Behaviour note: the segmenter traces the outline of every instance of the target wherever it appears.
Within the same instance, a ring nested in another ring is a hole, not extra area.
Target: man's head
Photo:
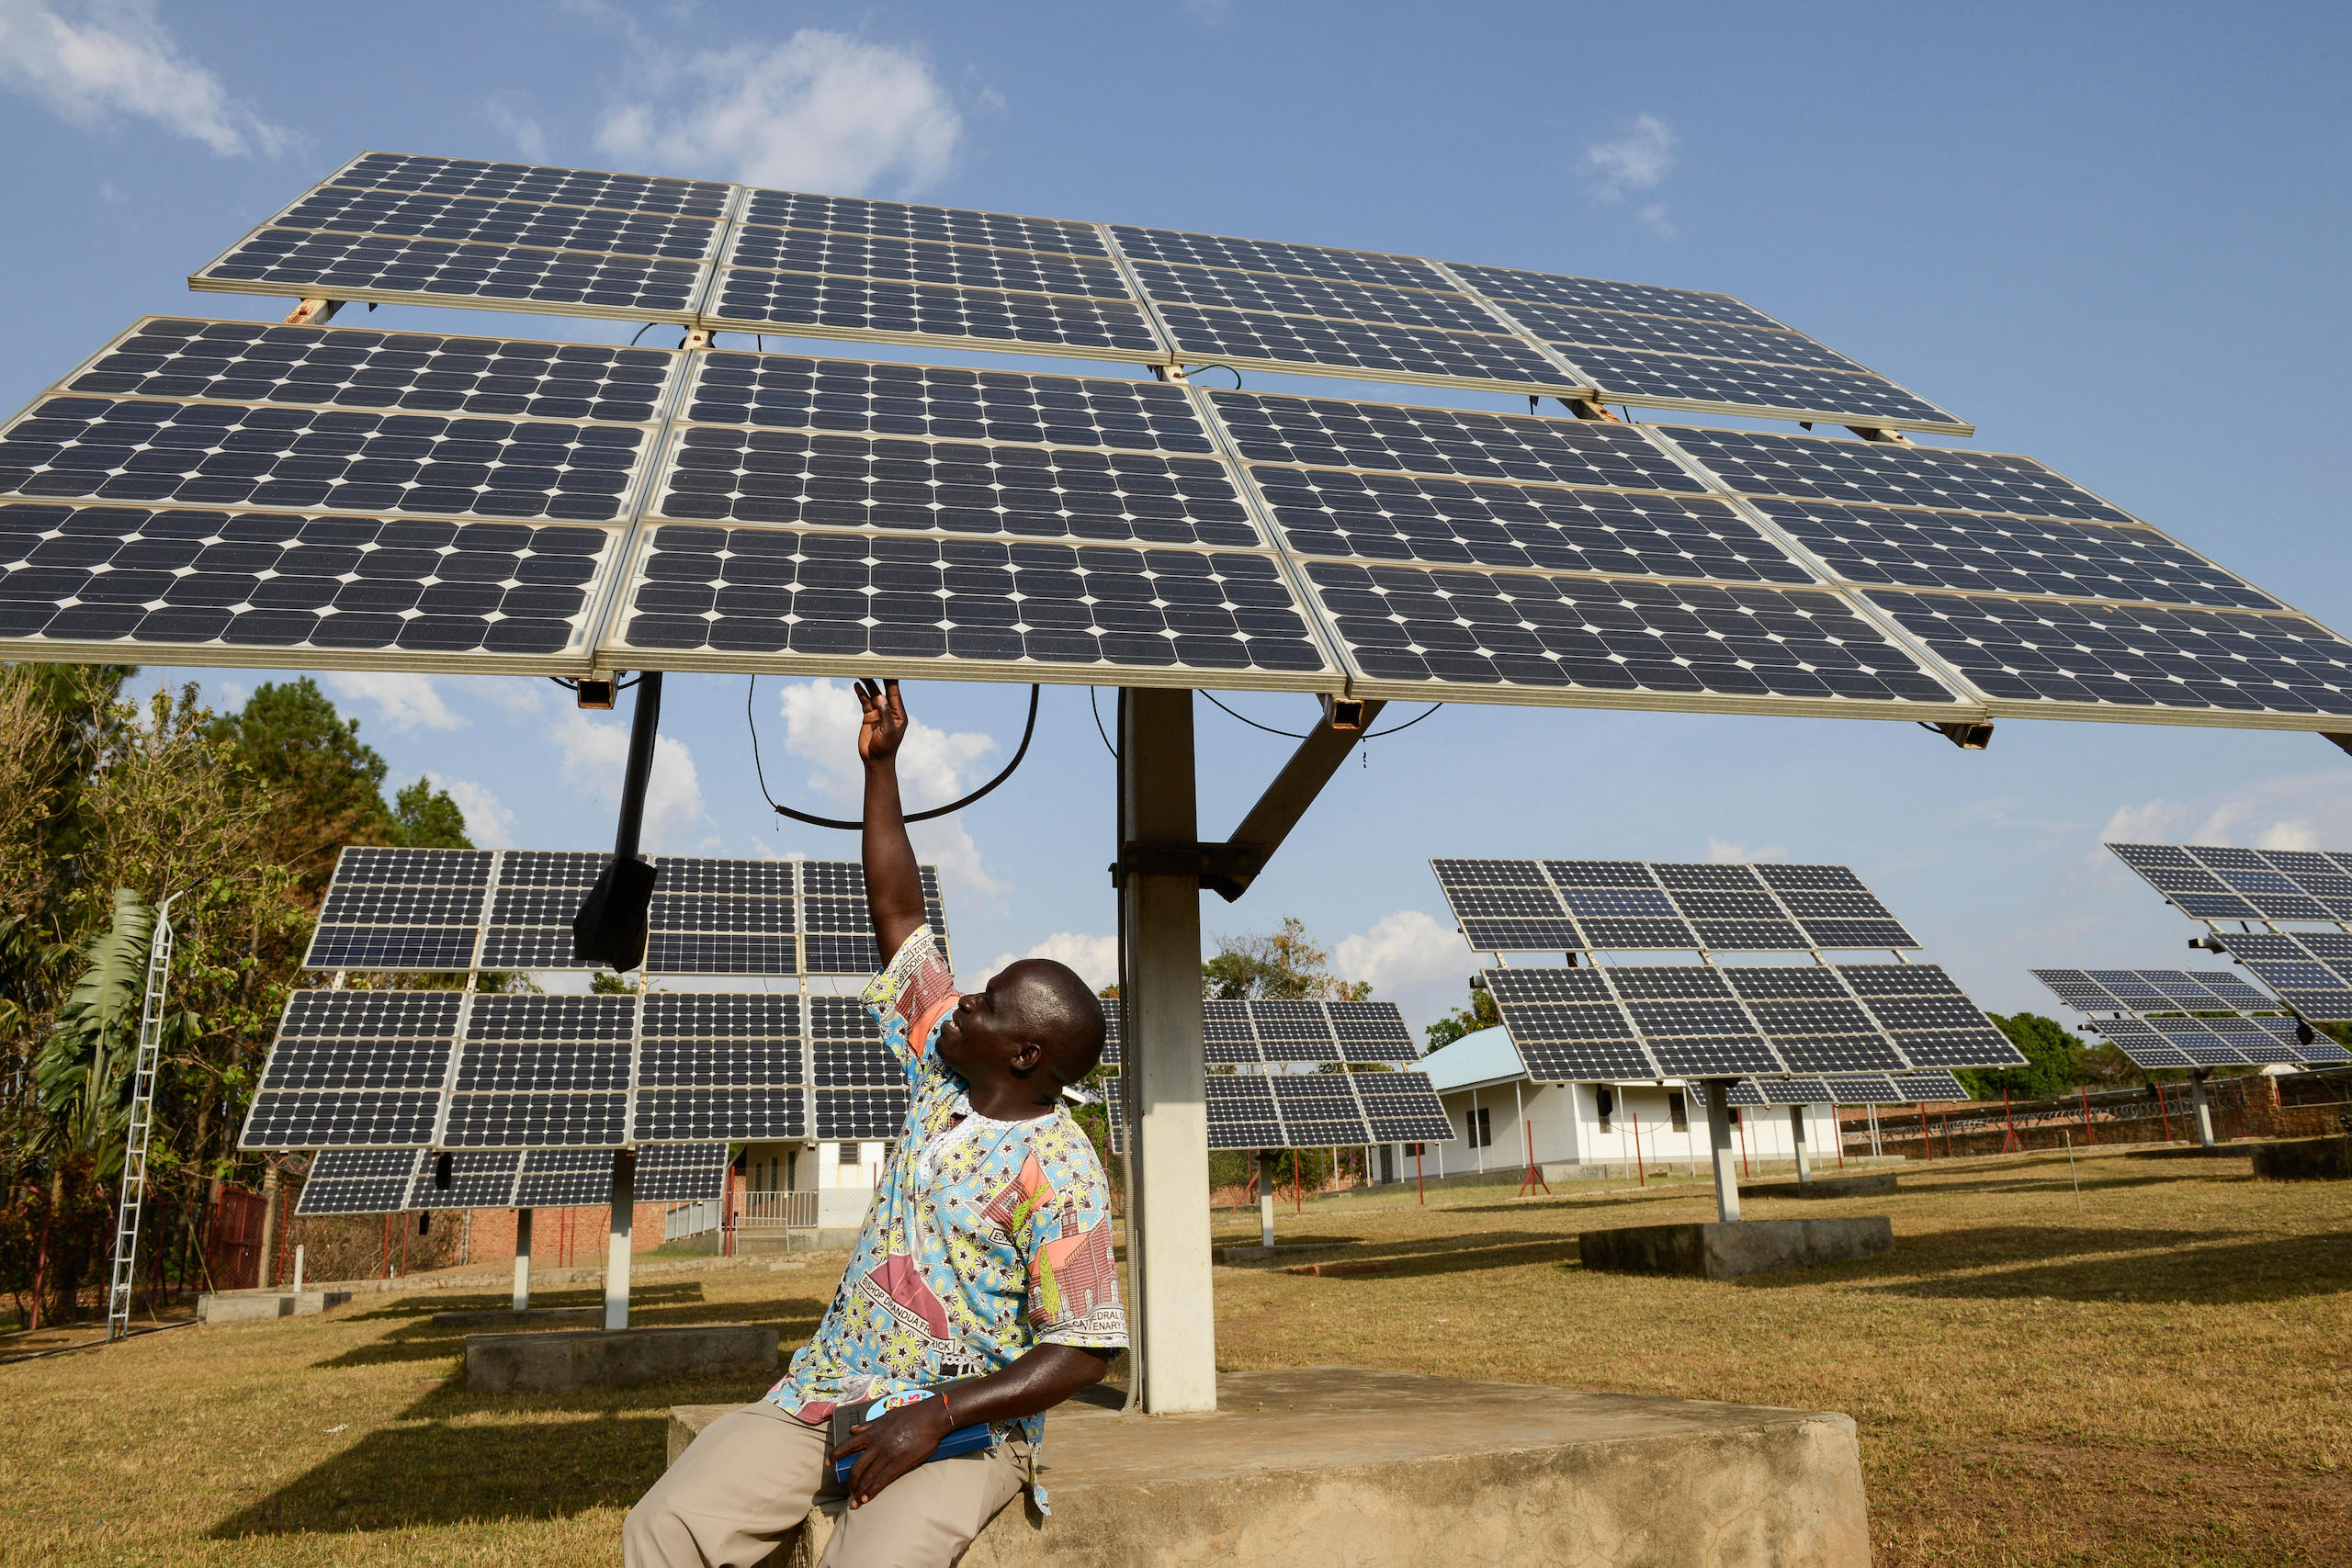
[[[1104,1037],[1104,1015],[1100,1002],[1083,980],[1069,967],[1053,960],[1031,959],[1012,964],[994,976],[982,990],[964,994],[941,1030],[938,1048],[941,1060],[977,1088],[1015,1083],[1026,1087],[1037,1106],[1052,1105],[1063,1086],[1080,1081],[1098,1065]]]

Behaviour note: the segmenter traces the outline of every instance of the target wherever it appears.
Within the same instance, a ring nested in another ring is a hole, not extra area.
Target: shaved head
[[[1023,1032],[1044,1051],[1046,1068],[1064,1084],[1078,1083],[1099,1064],[1105,1035],[1105,1016],[1100,999],[1083,979],[1069,966],[1049,959],[1028,959],[1006,967],[999,979],[1010,987]]]

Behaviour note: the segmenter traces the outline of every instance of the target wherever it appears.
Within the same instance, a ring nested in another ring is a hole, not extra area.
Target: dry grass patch
[[[1846,1411],[1859,1422],[1880,1565],[2352,1563],[2352,1389],[2343,1350],[2352,1327],[2352,1185],[2255,1183],[2241,1161],[2146,1163],[2102,1154],[2084,1159],[2078,1214],[2062,1156],[1960,1162],[1905,1172],[1897,1195],[1814,1203],[1756,1200],[1753,1216],[1890,1213],[1897,1247],[1884,1258],[1724,1284],[1587,1273],[1575,1261],[1579,1230],[1712,1216],[1706,1185],[1685,1179],[1639,1191],[1596,1186],[1521,1201],[1506,1187],[1320,1202],[1277,1223],[1283,1240],[1350,1238],[1341,1249],[1217,1271],[1220,1361],[1234,1370],[1346,1361],[1415,1371]],[[749,1397],[758,1381],[723,1378],[593,1395],[473,1397],[458,1377],[463,1333],[432,1329],[431,1312],[503,1302],[500,1296],[370,1297],[322,1317],[160,1334],[113,1348],[0,1368],[0,1492],[9,1503],[0,1563],[609,1565],[623,1512],[662,1465],[666,1406]],[[765,1322],[790,1345],[811,1331],[833,1284],[838,1256],[790,1273],[729,1269],[639,1285],[637,1323]],[[1377,1273],[1294,1276],[1298,1261],[1386,1263]],[[1218,1241],[1255,1241],[1255,1213],[1219,1214]],[[586,1303],[592,1291],[541,1292],[537,1304]]]

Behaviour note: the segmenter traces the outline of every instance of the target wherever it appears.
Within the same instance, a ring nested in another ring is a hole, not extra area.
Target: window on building
[[[1615,1092],[1609,1085],[1595,1085],[1595,1098],[1599,1122],[1599,1132],[1608,1134],[1613,1131],[1612,1122],[1616,1105]]]
[[[1490,1108],[1480,1107],[1465,1114],[1469,1144],[1475,1148],[1491,1146],[1492,1139]]]
[[[1688,1104],[1684,1092],[1678,1090],[1668,1092],[1668,1108],[1671,1129],[1679,1133],[1687,1133],[1689,1129]]]
[[[1403,1145],[1405,1156],[1408,1158],[1419,1158],[1424,1154],[1424,1145],[1418,1143],[1411,1143]]]

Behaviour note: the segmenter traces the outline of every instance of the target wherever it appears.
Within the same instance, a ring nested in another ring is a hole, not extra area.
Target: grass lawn
[[[1898,1245],[1886,1258],[1722,1284],[1586,1273],[1574,1240],[1580,1229],[1713,1216],[1703,1182],[1583,1188],[1521,1201],[1508,1188],[1325,1201],[1277,1222],[1283,1239],[1350,1238],[1337,1257],[1389,1260],[1389,1271],[1333,1279],[1257,1266],[1218,1269],[1218,1359],[1233,1370],[1341,1361],[1450,1375],[1846,1411],[1859,1422],[1878,1564],[2352,1564],[2352,1185],[2256,1183],[2243,1160],[2154,1162],[2097,1153],[2083,1159],[2079,1213],[2063,1156],[1937,1163],[1905,1173],[1896,1196],[1816,1203],[1751,1200],[1749,1217],[1891,1213]],[[326,1316],[157,1334],[116,1348],[0,1367],[0,1563],[537,1564],[616,1562],[620,1516],[662,1464],[666,1406],[749,1397],[752,1384],[723,1379],[593,1396],[474,1398],[462,1390],[460,1336],[430,1329],[429,1312],[500,1300],[423,1293],[364,1299]],[[745,1320],[775,1325],[789,1346],[814,1327],[840,1262],[838,1254],[795,1271],[727,1270],[644,1282],[633,1320],[645,1325]],[[1219,1240],[1255,1240],[1255,1213],[1219,1215]],[[542,1305],[593,1300],[575,1289],[535,1295]]]

